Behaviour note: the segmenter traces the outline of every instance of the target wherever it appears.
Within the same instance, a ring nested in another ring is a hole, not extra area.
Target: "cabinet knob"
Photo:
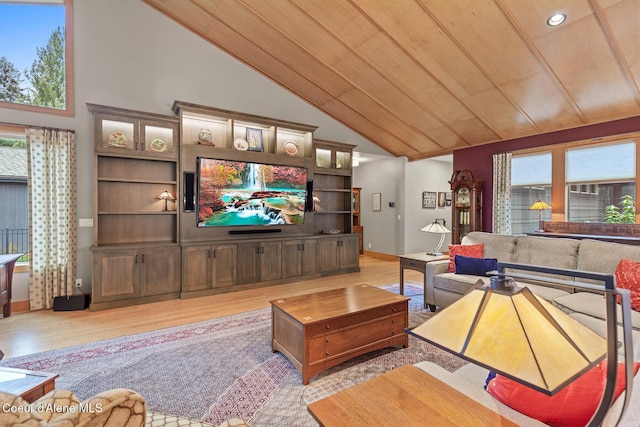
[[[398,311],[394,308],[393,307],[392,312],[396,313],[394,312],[396,312]]]
[[[324,328],[329,329],[330,329],[330,326],[328,325]]]
[[[408,264],[412,267],[415,267],[416,266],[415,262],[411,262]]]
[[[396,323],[396,320],[394,319],[393,318],[392,323]]]
[[[331,341],[328,339],[326,339],[325,342],[328,343]]]
[[[330,353],[329,352],[325,352],[325,355],[330,355]]]
[[[395,331],[391,331],[391,335],[395,335],[397,333]]]

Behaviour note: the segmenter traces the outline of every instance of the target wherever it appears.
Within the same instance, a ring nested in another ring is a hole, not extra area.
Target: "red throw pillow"
[[[615,273],[616,287],[629,290],[630,294],[631,305],[634,310],[640,311],[640,263],[632,260],[623,258],[616,267]]]
[[[455,272],[455,255],[461,255],[474,258],[483,258],[483,252],[484,244],[466,245],[458,245],[448,244],[449,258],[449,267],[448,272]]]
[[[606,379],[606,359],[584,374],[553,396],[549,396],[500,375],[489,381],[487,391],[495,398],[504,404],[519,412],[553,427],[582,427],[586,425],[593,415],[600,402]],[[625,384],[624,363],[619,363],[615,395],[616,399],[622,393]],[[634,366],[634,373],[637,373],[640,363],[636,362]]]

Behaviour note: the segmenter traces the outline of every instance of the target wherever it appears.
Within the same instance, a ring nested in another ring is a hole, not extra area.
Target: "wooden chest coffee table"
[[[272,350],[281,352],[287,357],[301,374],[303,384],[307,385],[312,377],[327,369],[359,355],[390,346],[408,346],[408,337],[404,330],[408,325],[408,302],[410,298],[399,295],[368,285],[356,286],[297,296],[270,301],[272,308]]]

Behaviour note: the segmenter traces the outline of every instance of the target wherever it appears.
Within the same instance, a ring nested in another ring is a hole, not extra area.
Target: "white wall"
[[[354,170],[354,187],[361,187],[361,220],[364,232],[364,250],[396,255],[431,250],[439,243],[439,236],[421,232],[420,229],[437,218],[445,218],[447,227],[450,228],[451,218],[451,208],[422,209],[422,191],[446,192],[451,191],[448,182],[452,173],[452,160],[448,158],[441,160],[428,159],[410,162],[403,158],[392,158],[359,164]],[[382,209],[378,212],[372,211],[372,193],[382,193]],[[450,234],[445,239],[443,246],[444,251],[450,240]],[[389,207],[389,202],[395,202],[395,208]]]
[[[48,126],[76,130],[77,151],[77,198],[78,218],[93,218],[93,120],[85,105],[87,102],[163,114],[173,114],[171,109],[174,99],[318,126],[316,138],[356,144],[359,151],[377,154],[387,154],[381,149],[331,118],[206,42],[141,2],[129,0],[83,0],[74,2],[74,67],[75,117],[62,117],[0,108],[0,117],[3,122],[27,125]],[[90,247],[93,242],[93,230],[89,228],[78,228],[77,277],[82,278],[87,291],[91,280],[91,258]],[[24,285],[17,285],[13,295],[24,295]],[[21,273],[15,281],[23,284],[27,276]]]

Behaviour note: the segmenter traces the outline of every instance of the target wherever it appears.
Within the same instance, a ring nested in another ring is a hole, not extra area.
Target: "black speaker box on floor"
[[[64,296],[54,297],[53,311],[72,311],[83,310],[89,307],[90,301],[90,294],[81,294],[79,295]]]

